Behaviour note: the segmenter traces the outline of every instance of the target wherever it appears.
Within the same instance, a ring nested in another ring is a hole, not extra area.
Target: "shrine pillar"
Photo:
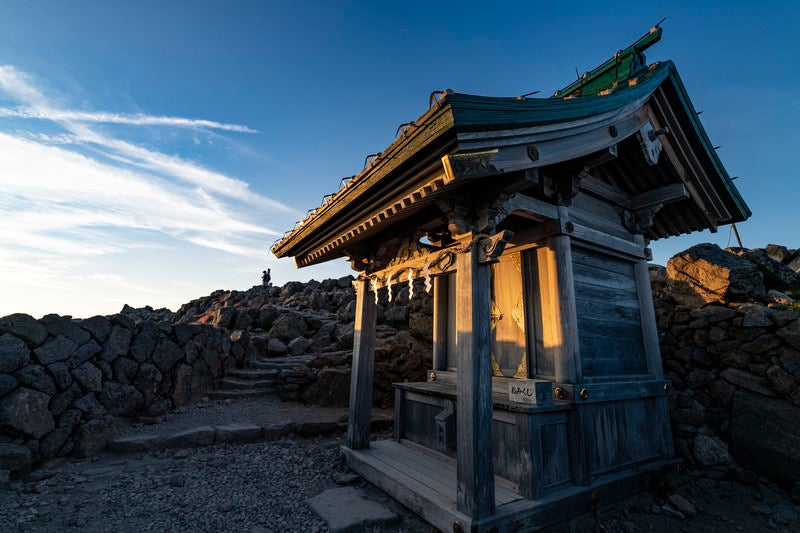
[[[375,331],[376,327],[376,310],[375,293],[369,291],[369,281],[366,277],[362,276],[353,283],[357,294],[354,330],[354,339],[349,402],[349,410],[347,440],[347,445],[351,450],[355,450],[369,447],[374,365]]]
[[[495,499],[493,456],[493,422],[491,352],[491,264],[481,260],[480,237],[466,241],[465,249],[456,258],[456,321],[458,370],[457,379],[457,509],[476,521],[494,513]]]

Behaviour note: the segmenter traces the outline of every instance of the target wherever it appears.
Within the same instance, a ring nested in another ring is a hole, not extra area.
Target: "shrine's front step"
[[[237,399],[242,398],[260,397],[276,393],[278,389],[274,388],[268,389],[246,388],[248,389],[238,389],[230,390],[222,389],[211,391],[207,394],[208,398],[212,400]]]

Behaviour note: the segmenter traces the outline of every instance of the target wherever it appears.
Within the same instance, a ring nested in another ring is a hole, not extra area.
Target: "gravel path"
[[[334,477],[346,472],[346,467],[340,462],[338,449],[343,436],[324,438],[283,440],[267,443],[236,445],[219,445],[203,448],[156,453],[123,458],[107,454],[86,460],[72,460],[50,465],[30,476],[34,481],[14,484],[11,490],[0,491],[0,529],[8,531],[52,532],[57,531],[106,532],[190,531],[195,532],[322,532],[328,529],[306,503],[307,498],[336,485]],[[384,504],[394,507],[404,519],[400,526],[382,531],[430,531],[429,527],[389,500],[385,495],[378,494]]]
[[[338,430],[324,436],[304,438],[295,435],[275,441],[246,444],[219,444],[200,448],[160,450],[132,455],[102,454],[89,459],[56,459],[30,474],[24,481],[13,481],[8,489],[0,488],[0,531],[161,532],[325,532],[329,529],[307,504],[307,498],[346,482],[363,488],[368,497],[394,510],[402,519],[398,526],[368,529],[371,533],[432,532],[432,528],[377,489],[356,476],[345,476],[350,472],[340,459],[339,447],[344,441],[344,431]],[[688,472],[670,479],[670,494],[678,494],[692,503],[696,515],[677,516],[664,498],[650,492],[600,515],[601,527],[589,517],[558,531],[623,533],[648,532],[800,532],[800,506],[789,495],[786,489],[765,478],[749,478],[745,484],[728,480],[733,471]],[[200,425],[219,425],[231,423],[343,422],[346,409],[337,408],[311,408],[266,397],[231,401],[202,402],[169,414],[163,422],[154,425],[120,424],[121,435],[148,433],[169,434]],[[388,438],[389,431],[374,434],[374,438]]]

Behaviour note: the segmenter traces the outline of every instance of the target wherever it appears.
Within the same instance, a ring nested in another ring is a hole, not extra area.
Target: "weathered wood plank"
[[[391,464],[375,458],[371,455],[372,449],[364,450],[352,450],[343,448],[349,466],[368,480],[391,495],[408,508],[423,517],[433,525],[443,531],[451,530],[454,523],[457,519],[468,532],[471,527],[471,518],[456,510],[455,491],[444,494],[438,492],[402,470]],[[376,445],[380,447],[379,440]]]
[[[458,337],[456,329],[457,301],[457,282],[455,273],[446,275],[448,287],[447,308],[447,351],[448,355],[446,368],[449,370],[456,370],[458,363],[457,349]]]
[[[432,357],[434,370],[446,370],[448,366],[448,303],[449,281],[448,276],[438,276],[433,278],[433,353]]]
[[[635,266],[635,276],[642,322],[642,334],[648,372],[658,378],[663,377],[663,369],[660,350],[660,346],[651,288],[649,271],[645,261],[640,261]],[[645,239],[640,235],[636,238],[643,244]]]
[[[601,271],[607,271],[631,277],[633,276],[634,262],[630,260],[622,260],[618,258],[589,249],[577,246],[573,246],[573,263],[578,264],[597,269]]]
[[[547,489],[570,481],[569,444],[566,422],[544,424],[540,419],[539,424],[539,432],[541,444],[542,468],[541,472],[542,494]]]
[[[536,377],[554,379],[555,372],[552,351],[545,349],[543,344],[542,321],[542,304],[540,300],[540,288],[539,273],[537,265],[537,255],[535,250],[526,250],[521,253],[524,277],[524,295],[528,352],[528,358],[530,362],[529,374]]]
[[[353,355],[351,377],[347,442],[349,447],[354,450],[369,447],[369,443],[374,363],[374,350],[376,319],[376,306],[373,294],[369,292],[369,283],[367,279],[361,278],[355,282],[357,293]]]
[[[569,237],[562,235],[550,237],[547,242],[548,246],[537,249],[538,266],[539,270],[542,323],[543,349],[550,354],[554,363],[555,380],[563,382],[577,382],[580,371],[577,320],[575,300],[572,257]]]
[[[579,319],[592,320],[595,318],[599,319],[632,321],[639,325],[640,321],[640,313],[638,305],[638,300],[626,299],[621,298],[616,299],[611,296],[607,300],[595,296],[602,291],[593,291],[592,298],[588,298],[584,297],[587,291],[582,287],[578,287],[579,294],[576,298],[576,307]]]
[[[619,291],[626,291],[632,294],[636,295],[636,284],[632,271],[630,275],[620,274],[606,270],[602,270],[577,263],[574,267],[574,274],[577,285],[591,285],[612,288]]]
[[[571,237],[593,245],[613,250],[638,259],[644,258],[644,248],[637,245],[629,240],[611,235],[575,222],[572,228]]]
[[[458,413],[457,424],[457,479],[458,483],[457,498],[458,510],[477,520],[492,515],[495,507],[495,494],[493,462],[485,459],[493,456],[492,417],[492,403],[491,340],[490,321],[491,309],[490,300],[491,288],[490,265],[479,264],[477,245],[470,243],[465,252],[458,255],[456,264],[457,296],[456,324],[458,361],[457,390]]]
[[[588,195],[584,193],[579,193],[573,200],[570,210],[570,219],[588,228],[603,232],[623,240],[630,240],[630,233],[622,223],[621,217],[614,209],[613,205],[600,199]]]

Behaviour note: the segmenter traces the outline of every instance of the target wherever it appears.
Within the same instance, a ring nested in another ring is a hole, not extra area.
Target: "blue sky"
[[[538,90],[545,97],[611,56],[665,17],[663,40],[648,51],[648,61],[673,60],[726,167],[755,214],[738,228],[746,247],[759,247],[772,242],[800,248],[800,212],[797,208],[800,97],[795,38],[800,29],[800,8],[796,2],[587,3],[477,2],[140,2],[14,1],[0,3],[0,315],[23,311],[38,316],[51,312],[81,316],[117,312],[124,304],[172,308],[216,289],[244,289],[258,283],[261,270],[270,266],[275,283],[340,276],[351,272],[343,261],[297,271],[291,260],[277,260],[267,252],[272,242],[347,177],[363,168],[365,155],[383,150],[392,141],[398,125],[417,118],[427,109],[429,92],[448,88],[465,93],[511,96]],[[716,232],[653,242],[656,263],[699,241],[727,245],[730,231],[725,226]]]

